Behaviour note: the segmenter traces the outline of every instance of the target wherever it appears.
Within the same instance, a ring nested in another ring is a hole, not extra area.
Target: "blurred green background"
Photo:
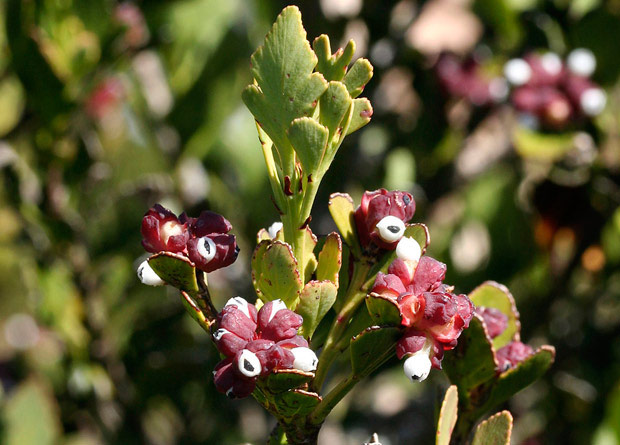
[[[262,443],[274,423],[252,399],[232,401],[215,391],[210,373],[219,356],[207,337],[183,310],[175,291],[141,286],[133,271],[144,257],[139,229],[142,215],[154,202],[195,215],[207,208],[223,214],[233,223],[242,251],[236,264],[209,277],[218,306],[234,294],[253,298],[247,269],[257,230],[277,219],[252,118],[239,99],[242,88],[250,82],[249,58],[286,2],[261,0],[187,0],[122,3],[112,0],[1,0],[0,15],[0,443],[24,445],[167,444],[213,444]],[[419,206],[414,220],[431,226],[431,255],[449,264],[448,282],[464,293],[488,278],[509,285],[521,310],[524,340],[534,345],[549,343],[557,347],[557,362],[543,380],[520,393],[507,405],[515,417],[514,443],[620,444],[620,56],[620,1],[434,0],[425,1],[323,0],[298,2],[310,40],[326,32],[336,47],[350,37],[357,41],[358,55],[371,59],[376,73],[365,92],[376,110],[370,125],[346,140],[319,192],[311,227],[319,235],[333,230],[326,204],[329,193],[344,190],[359,199],[363,190],[384,187],[412,190]],[[593,50],[599,62],[594,79],[608,91],[608,109],[574,138],[574,149],[559,157],[535,156],[566,134],[544,135],[547,139],[529,141],[534,156],[523,157],[513,151],[514,112],[506,105],[483,110],[443,96],[431,67],[440,52],[483,51],[499,64],[532,49],[550,49],[562,55],[581,45]],[[433,405],[447,383],[437,371],[425,385],[411,386],[395,359],[390,367],[363,383],[332,413],[321,435],[322,444],[361,444],[376,430],[383,444],[430,443],[434,428]],[[572,155],[585,144],[592,154],[585,161]]]

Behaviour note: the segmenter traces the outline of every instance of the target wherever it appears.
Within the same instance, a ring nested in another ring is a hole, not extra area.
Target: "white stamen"
[[[149,264],[147,259],[141,263],[137,269],[137,274],[142,283],[147,285],[154,286],[160,286],[166,284],[156,273]]]
[[[556,53],[548,52],[541,56],[541,64],[544,70],[548,73],[552,75],[556,75],[560,73],[562,69],[562,61]]]
[[[387,243],[391,243],[399,240],[403,235],[405,230],[405,226],[404,222],[400,219],[392,215],[388,215],[381,220],[376,226],[380,238]]]
[[[210,262],[215,256],[216,252],[216,247],[214,243],[210,238],[205,236],[199,239],[197,245],[197,249],[199,254],[204,258],[205,258],[206,262]]]
[[[261,372],[261,365],[260,361],[256,355],[252,352],[248,350],[244,349],[241,353],[239,357],[237,362],[237,366],[239,370],[244,376],[249,377],[253,377],[258,376]]]
[[[403,237],[398,243],[396,249],[396,254],[398,258],[407,261],[418,261],[421,256],[421,248],[417,241],[416,241],[411,237]]]
[[[182,225],[175,221],[168,221],[161,226],[160,230],[160,234],[163,242],[166,244],[171,236],[177,236],[182,234],[184,229]]]
[[[241,311],[249,318],[251,318],[248,306],[248,302],[246,300],[239,296],[232,298],[228,300],[225,306],[235,306]]]
[[[221,338],[226,334],[231,332],[223,328],[221,328],[216,331],[215,332],[213,335],[214,340],[217,341],[221,340]]]
[[[568,55],[567,62],[568,69],[574,74],[579,76],[588,77],[592,75],[596,68],[596,59],[593,53],[589,49],[579,48],[574,50]]]
[[[406,359],[403,365],[403,368],[406,375],[412,382],[421,382],[427,378],[430,372],[432,364],[429,357],[428,352],[422,349]]]
[[[526,84],[530,80],[532,73],[531,67],[529,65],[525,60],[519,58],[515,59],[512,59],[507,62],[504,67],[504,74],[507,80],[512,84],[518,86]]]
[[[275,239],[276,238],[278,233],[283,227],[283,223],[277,221],[272,224],[268,229],[268,233],[271,239]]]
[[[287,307],[285,303],[280,299],[273,300],[273,304],[271,310],[271,312],[269,316],[268,323],[273,319],[277,312],[281,310],[287,309]]]
[[[586,115],[591,116],[595,116],[601,113],[605,107],[607,99],[606,100],[606,95],[601,89],[597,88],[591,88],[582,93],[580,100],[580,104],[583,111]]]
[[[318,363],[318,359],[315,353],[310,348],[304,347],[297,347],[291,349],[291,351],[295,357],[293,365],[293,368],[306,372],[312,372],[316,370]]]

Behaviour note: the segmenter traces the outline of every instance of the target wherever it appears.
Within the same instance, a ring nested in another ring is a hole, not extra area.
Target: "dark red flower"
[[[496,358],[498,362],[499,371],[501,372],[505,371],[521,362],[534,352],[532,347],[519,341],[514,341],[496,351]]]
[[[194,219],[186,217],[189,222],[189,228],[192,238],[187,241],[187,250],[190,260],[195,263],[196,267],[205,272],[210,272],[232,264],[236,259],[238,254],[238,250],[235,236],[227,233],[233,228],[230,222],[220,215],[209,211],[204,211],[198,218]]]
[[[502,312],[498,309],[489,307],[477,307],[475,312],[482,317],[488,333],[491,339],[492,339],[498,336],[506,330],[508,323],[508,317]]]
[[[155,204],[144,216],[142,222],[141,231],[143,238],[142,245],[148,252],[155,253],[163,251],[174,252],[184,252],[190,236],[188,229],[188,224],[180,221],[174,213],[159,204]]]
[[[411,220],[415,212],[415,202],[411,194],[407,192],[397,191],[388,192],[385,188],[364,193],[360,205],[355,212],[355,219],[358,236],[361,244],[365,247],[372,242],[382,249],[393,250],[404,233],[406,223]]]

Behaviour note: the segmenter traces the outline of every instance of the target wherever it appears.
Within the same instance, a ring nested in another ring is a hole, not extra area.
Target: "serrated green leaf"
[[[295,311],[303,317],[303,323],[301,329],[301,335],[307,338],[311,338],[317,326],[335,302],[337,294],[337,287],[332,281],[310,281],[305,286],[300,294],[299,302]]]
[[[181,290],[191,293],[195,293],[199,291],[196,275],[196,270],[193,263],[186,257],[182,255],[169,252],[160,252],[150,257],[148,260],[150,266],[160,278],[168,284]]]
[[[258,296],[265,302],[277,299],[283,300],[288,308],[293,308],[297,303],[299,293],[303,287],[297,267],[297,262],[289,245],[280,241],[263,241],[257,246],[252,259],[252,276],[254,285]]]
[[[355,61],[355,62],[346,74],[343,81],[352,98],[356,98],[364,89],[365,85],[369,82],[373,75],[373,67],[367,59],[362,58]]]
[[[497,364],[494,351],[487,334],[482,318],[475,313],[469,326],[461,335],[456,348],[452,351],[446,352],[442,366],[451,383],[458,386],[460,399],[465,403],[469,398],[469,390],[494,378],[496,374]]]
[[[402,318],[400,310],[396,302],[393,300],[375,293],[368,294],[365,300],[368,311],[372,319],[374,324],[390,326],[400,326]]]
[[[395,327],[385,327],[373,326],[366,329],[352,339],[350,344],[352,371],[355,376],[363,377],[368,375],[386,361],[394,354],[396,343],[401,335],[401,330]]]
[[[316,71],[321,72],[327,81],[338,81],[342,80],[346,72],[347,67],[351,61],[355,51],[355,44],[353,40],[349,40],[344,49],[339,49],[335,54],[331,55],[331,47],[329,37],[323,34],[316,38],[313,43],[313,48],[317,56],[318,60]]]
[[[288,131],[289,138],[294,149],[301,162],[305,176],[312,175],[317,176],[317,172],[319,171],[327,145],[328,137],[329,133],[327,128],[311,118],[307,117],[294,119]]]
[[[283,392],[295,388],[297,388],[307,383],[314,378],[314,373],[301,371],[296,369],[276,369],[269,374],[266,380],[265,386],[270,392],[275,393]]]
[[[312,73],[318,60],[306,38],[306,34],[301,21],[301,15],[297,7],[289,6],[282,11],[265,39],[264,43],[251,57],[251,68],[256,84],[247,86],[242,95],[244,101],[262,128],[276,145],[280,158],[280,164],[285,175],[291,176],[294,165],[292,161],[293,154],[287,136],[287,131],[294,119],[306,116],[311,116],[318,99],[327,87],[327,83],[320,73]]]
[[[505,286],[493,281],[488,281],[475,288],[468,296],[477,307],[491,307],[499,310],[508,317],[508,324],[506,330],[501,334],[492,340],[493,346],[497,350],[512,341],[519,340],[520,325],[519,318],[519,314],[513,296]]]
[[[357,236],[354,218],[354,212],[355,210],[353,201],[349,195],[345,193],[335,193],[330,195],[328,206],[331,215],[339,231],[342,238],[356,257],[359,257],[361,250]]]
[[[436,445],[449,445],[453,429],[456,423],[458,412],[458,393],[456,385],[451,385],[447,390],[442,403],[437,426],[436,437]]]
[[[316,271],[317,280],[321,281],[328,280],[334,283],[337,288],[339,285],[339,273],[342,263],[342,242],[340,236],[335,232],[331,232],[326,238],[321,251],[318,256],[318,263]]]
[[[353,100],[353,110],[351,119],[346,135],[348,135],[356,131],[364,126],[370,122],[373,113],[373,109],[370,102],[367,98],[357,98]]]
[[[284,417],[289,418],[295,416],[304,416],[312,412],[321,401],[323,399],[316,393],[299,389],[294,389],[278,395],[275,399],[275,404],[279,413]]]
[[[490,417],[486,420],[480,423],[477,428],[473,440],[472,445],[510,445],[511,434],[512,430],[513,420],[512,416],[509,411],[503,411]]]
[[[344,84],[336,81],[329,82],[328,87],[319,100],[319,120],[329,131],[329,139],[330,143],[344,131],[343,125],[352,104],[352,100]],[[334,153],[326,153],[323,167],[327,168],[333,158]]]
[[[312,231],[309,226],[306,226],[303,239],[304,245],[304,259],[305,263],[301,265],[304,271],[304,276],[309,278],[313,275],[316,270],[318,262],[316,257],[314,253],[314,250],[317,244],[317,238]]]

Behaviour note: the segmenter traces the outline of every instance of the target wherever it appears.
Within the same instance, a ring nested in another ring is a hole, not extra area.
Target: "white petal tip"
[[[428,377],[432,365],[429,357],[427,351],[420,351],[412,355],[406,359],[403,365],[403,368],[406,375],[412,382],[422,382]]]
[[[239,356],[237,362],[237,366],[240,372],[245,376],[249,378],[255,377],[260,374],[262,369],[260,361],[256,355],[252,352],[246,349],[244,349]]]
[[[283,223],[281,222],[274,222],[267,230],[269,235],[271,239],[275,239],[276,238],[278,233],[283,227]]]
[[[304,347],[297,347],[290,350],[295,358],[293,365],[293,368],[306,372],[312,372],[316,370],[318,363],[318,359],[315,353],[310,348]]]
[[[382,219],[377,223],[376,228],[378,232],[380,238],[387,243],[392,243],[397,241],[401,239],[403,235],[405,230],[405,226],[404,222],[400,219],[392,215],[388,215]]]
[[[251,318],[248,306],[248,302],[246,300],[239,296],[232,298],[228,300],[225,306],[234,306],[238,308],[240,310],[249,318]]]
[[[141,263],[137,270],[137,274],[142,283],[147,285],[154,286],[161,286],[166,284],[155,272],[149,264],[147,259]]]
[[[512,84],[516,86],[524,85],[530,80],[532,73],[531,67],[529,65],[525,60],[519,58],[517,59],[512,59],[507,62],[504,67],[504,74],[507,80]]]
[[[277,312],[281,310],[288,309],[285,303],[281,299],[277,299],[272,301],[272,306],[268,321],[269,323],[273,319]]]
[[[583,111],[586,115],[591,116],[595,116],[601,113],[605,107],[607,99],[605,93],[601,89],[597,88],[592,88],[587,90],[581,95],[580,100],[580,104]]]
[[[593,53],[589,49],[583,48],[579,48],[574,50],[568,55],[567,64],[568,69],[574,74],[579,76],[588,77],[592,75],[596,68],[596,59]]]
[[[422,255],[421,248],[417,241],[410,237],[403,237],[398,243],[396,249],[396,253],[397,257],[405,261],[418,261]]]
[[[205,262],[209,262],[215,257],[216,251],[216,247],[214,243],[210,238],[205,236],[199,239],[197,243],[197,247],[198,253],[207,261]]]

